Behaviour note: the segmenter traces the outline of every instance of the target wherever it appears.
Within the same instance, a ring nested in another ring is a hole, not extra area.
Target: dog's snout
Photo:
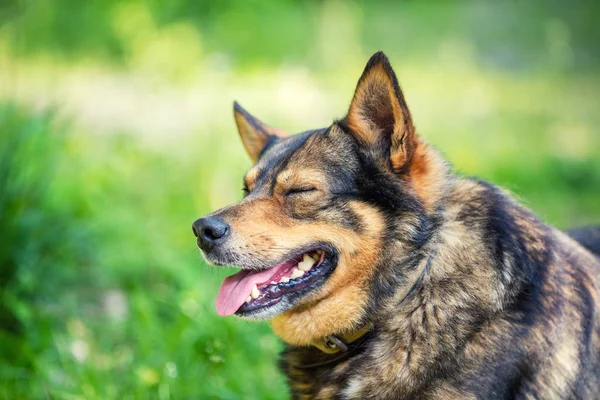
[[[201,248],[206,251],[210,251],[215,245],[221,243],[226,239],[230,231],[230,227],[225,221],[218,217],[211,217],[201,218],[194,222],[192,226],[193,233],[198,239],[198,243]]]

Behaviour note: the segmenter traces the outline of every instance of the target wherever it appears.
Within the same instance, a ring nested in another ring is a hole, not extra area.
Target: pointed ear
[[[388,59],[383,52],[377,52],[370,59],[359,81],[345,121],[347,125],[358,139],[366,145],[377,150],[383,149],[388,150],[391,164],[394,171],[400,172],[410,165],[417,139],[415,134],[411,116],[396,78]]]
[[[242,141],[246,150],[253,162],[256,162],[269,141],[270,140],[275,137],[285,137],[290,136],[282,130],[270,127],[251,115],[236,102],[234,102],[234,118]]]

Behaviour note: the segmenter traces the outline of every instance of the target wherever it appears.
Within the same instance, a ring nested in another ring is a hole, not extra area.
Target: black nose
[[[215,245],[224,241],[229,234],[230,228],[228,224],[220,218],[212,216],[214,217],[210,217],[200,218],[193,223],[192,228],[194,234],[198,239],[198,244],[204,251],[210,251]]]

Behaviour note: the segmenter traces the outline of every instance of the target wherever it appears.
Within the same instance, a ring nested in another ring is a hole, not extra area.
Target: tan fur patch
[[[413,159],[410,165],[408,178],[412,184],[419,198],[428,212],[432,212],[434,207],[446,192],[452,181],[449,177],[449,168],[439,153],[432,149],[420,139],[418,139]]]
[[[335,333],[347,332],[356,329],[363,315],[363,311],[368,299],[367,280],[373,274],[378,255],[378,243],[384,227],[383,217],[373,208],[358,202],[350,202],[351,206],[368,228],[364,235],[359,235],[349,230],[327,226],[312,226],[313,240],[322,240],[326,238],[334,244],[340,251],[338,266],[333,274],[319,292],[321,293],[318,300],[275,317],[271,322],[275,333],[288,343],[296,345],[308,345],[314,340]]]
[[[250,191],[254,189],[255,183],[258,176],[259,169],[255,166],[255,167],[251,168],[246,174],[244,178],[244,182],[246,186]]]

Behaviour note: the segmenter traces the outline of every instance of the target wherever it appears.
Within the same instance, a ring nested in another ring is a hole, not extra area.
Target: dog
[[[255,164],[244,177],[244,199],[193,222],[193,231],[208,263],[241,267],[240,271],[224,280],[215,301],[218,315],[270,321],[273,329],[286,345],[280,361],[294,399],[599,399],[600,391],[600,228],[583,228],[567,234],[543,223],[502,189],[484,181],[457,176],[439,153],[416,134],[411,114],[387,57],[381,51],[372,56],[359,80],[346,117],[328,127],[291,135],[265,124],[234,103],[234,116],[244,147]]]

